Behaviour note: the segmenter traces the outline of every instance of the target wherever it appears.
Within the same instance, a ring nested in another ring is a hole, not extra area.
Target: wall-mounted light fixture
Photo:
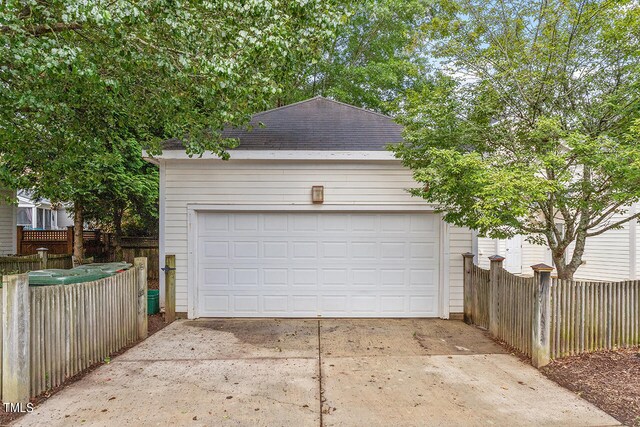
[[[323,203],[324,201],[324,187],[322,186],[312,186],[312,202],[315,203]]]

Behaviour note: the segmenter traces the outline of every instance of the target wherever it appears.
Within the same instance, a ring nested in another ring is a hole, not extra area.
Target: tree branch
[[[613,228],[615,228],[633,220],[637,218],[640,218],[640,212],[635,214],[614,223],[597,231],[591,233],[587,233],[585,237],[593,237],[601,234]]]
[[[624,202],[619,202],[614,204],[603,213],[594,221],[587,225],[587,230],[590,229],[594,228],[604,221],[606,219],[612,215],[615,211],[625,204]]]
[[[22,32],[25,32],[35,37],[38,37],[47,34],[62,32],[67,31],[78,30],[82,28],[82,23],[55,23],[53,24],[48,24],[33,26],[29,28],[25,28],[23,31],[17,30],[9,26],[0,26],[0,33],[14,34]]]

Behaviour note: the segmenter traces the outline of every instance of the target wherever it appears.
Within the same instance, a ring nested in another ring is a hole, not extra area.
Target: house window
[[[39,229],[43,229],[44,227],[44,209],[38,208],[36,212],[36,228]]]
[[[19,207],[17,211],[17,225],[22,226],[31,227],[32,225],[32,208],[28,207]]]
[[[48,209],[38,208],[36,215],[36,229],[52,229],[53,221],[53,212]]]

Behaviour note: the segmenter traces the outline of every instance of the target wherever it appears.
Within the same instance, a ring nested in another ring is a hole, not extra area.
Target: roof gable
[[[223,136],[237,138],[241,141],[237,150],[318,150],[347,151],[384,151],[387,145],[402,141],[402,126],[394,122],[392,118],[378,113],[321,97],[315,97],[304,101],[255,114],[250,121],[251,130],[232,128],[224,130]],[[183,149],[181,142],[177,140],[170,140],[165,143],[164,149],[172,150]]]

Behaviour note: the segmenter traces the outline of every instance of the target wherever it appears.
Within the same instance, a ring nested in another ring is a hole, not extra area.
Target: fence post
[[[473,305],[472,274],[472,270],[474,254],[469,252],[467,252],[462,254],[463,258],[464,272],[463,285],[464,283],[464,321],[470,325],[473,321],[473,313],[472,309]]]
[[[499,322],[499,294],[501,286],[500,281],[501,273],[504,257],[498,255],[489,256],[490,264],[490,275],[489,298],[489,332],[494,336],[498,336]]]
[[[48,248],[41,247],[43,248],[39,248],[36,250],[40,258],[41,269],[47,269],[48,259]]]
[[[17,226],[16,253],[18,255],[23,255],[22,250],[22,246],[23,236],[24,226],[20,225],[22,226]]]
[[[175,305],[176,301],[175,296],[175,283],[176,277],[175,266],[176,264],[175,255],[166,255],[165,258],[165,322],[169,323],[175,321]]]
[[[7,403],[14,403],[25,404],[29,402],[30,392],[30,315],[28,273],[3,277],[2,297],[3,301],[2,322],[3,331],[2,338],[2,402]]]
[[[531,267],[534,271],[534,301],[533,314],[532,337],[532,363],[534,367],[539,368],[550,363],[551,340],[550,336],[551,316],[551,300],[550,296],[551,272],[554,268],[544,264],[538,264]]]
[[[136,269],[138,292],[137,316],[138,334],[138,339],[145,339],[148,335],[147,299],[147,258],[145,257],[134,258],[134,268]]]
[[[68,226],[67,229],[67,236],[66,243],[67,241],[66,248],[66,253],[73,254],[74,238],[74,226]]]

